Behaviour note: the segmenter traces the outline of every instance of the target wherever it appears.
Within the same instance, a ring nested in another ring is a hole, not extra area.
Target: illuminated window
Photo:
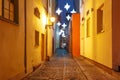
[[[87,27],[86,30],[87,28],[86,35],[88,37],[90,37],[90,18],[88,18],[87,21]]]
[[[18,23],[18,0],[0,0],[0,15],[1,17],[13,22]]]
[[[103,6],[105,5],[103,5],[99,7],[97,11],[97,33],[99,33],[103,32],[103,28],[104,30],[103,25]]]
[[[35,30],[35,46],[39,46],[39,32]]]

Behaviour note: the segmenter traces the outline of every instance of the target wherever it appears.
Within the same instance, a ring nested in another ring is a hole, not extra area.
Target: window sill
[[[0,16],[0,20],[7,22],[11,24],[13,24],[17,26],[19,26],[19,24],[12,21],[8,19],[4,18]]]

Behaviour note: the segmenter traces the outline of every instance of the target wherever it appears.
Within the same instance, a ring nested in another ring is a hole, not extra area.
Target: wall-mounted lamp
[[[52,23],[55,22],[55,17],[51,17],[50,20]]]
[[[49,20],[47,24],[46,23],[46,27],[50,27],[49,28],[53,27],[53,25],[55,21],[55,17],[51,17],[47,20]]]
[[[51,17],[47,20],[49,20],[47,24],[46,23],[46,28],[47,26],[52,27],[55,21],[55,17]]]

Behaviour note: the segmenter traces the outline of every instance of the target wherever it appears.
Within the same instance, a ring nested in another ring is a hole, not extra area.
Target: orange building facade
[[[73,57],[79,57],[80,55],[80,14],[78,13],[74,13],[76,14],[72,14],[72,27],[71,25],[72,29],[71,27],[72,33],[71,32],[72,37],[71,35],[72,48],[72,53]]]

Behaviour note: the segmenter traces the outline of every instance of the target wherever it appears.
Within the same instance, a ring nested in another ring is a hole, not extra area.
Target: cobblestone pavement
[[[90,62],[85,59],[81,57],[79,58],[75,58],[75,60],[78,64],[80,67],[82,71],[86,76],[88,80],[120,80],[120,79],[117,79],[116,77],[109,74],[100,68],[99,68]]]
[[[81,59],[74,59],[68,56],[63,56],[59,57],[54,57],[49,60],[51,61],[46,62],[41,66],[34,72],[23,79],[24,80],[118,80],[114,78],[113,77],[106,73],[102,73],[104,72],[100,69],[96,67],[93,66],[95,65],[88,63],[90,62],[86,62]]]

